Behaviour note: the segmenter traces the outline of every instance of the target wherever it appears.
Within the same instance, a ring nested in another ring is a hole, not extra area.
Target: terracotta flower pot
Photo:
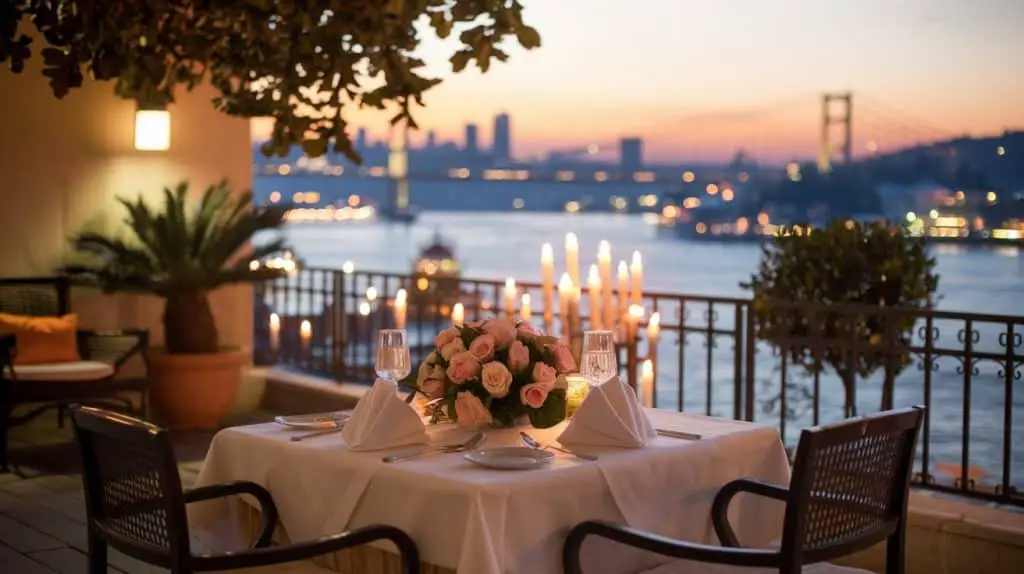
[[[162,350],[151,350],[149,356],[149,373],[151,388],[151,404],[159,422],[173,429],[215,429],[234,399],[239,385],[242,367],[248,357],[246,353],[233,351],[210,354],[169,354]]]

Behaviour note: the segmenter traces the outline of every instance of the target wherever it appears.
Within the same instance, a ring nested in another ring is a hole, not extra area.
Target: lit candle
[[[451,316],[453,326],[458,327],[462,327],[464,323],[464,308],[463,303],[459,302],[455,303],[452,309]]]
[[[572,281],[568,273],[563,273],[558,285],[559,299],[559,310],[562,334],[568,341],[569,331],[569,310],[573,287]]]
[[[635,342],[639,323],[641,322],[644,316],[644,309],[639,305],[630,305],[627,316],[627,337],[630,342]]]
[[[618,292],[619,316],[624,318],[627,312],[629,303],[629,272],[625,261],[620,261],[618,265]]]
[[[648,359],[642,362],[641,373],[641,402],[643,407],[650,408],[654,407],[654,368],[652,360]]]
[[[554,262],[552,246],[546,242],[542,247],[541,256],[542,286],[544,324],[545,330],[550,330],[553,316],[554,298]]]
[[[598,262],[599,276],[602,287],[602,300],[603,305],[602,314],[603,322],[608,329],[613,328],[615,321],[613,318],[616,314],[613,308],[612,285],[613,287],[612,274],[611,251],[609,242],[602,240],[599,245],[598,254],[597,258]]]
[[[579,375],[569,375],[565,378],[567,382],[566,399],[567,412],[566,414],[567,418],[572,417],[575,412],[585,399],[591,386],[587,380]]]
[[[642,289],[643,267],[640,251],[634,251],[630,268],[631,288],[631,303],[634,305],[642,305]]]
[[[656,344],[660,336],[660,312],[654,312],[650,317],[647,328],[647,334],[649,346],[653,348]]]
[[[523,322],[530,323],[532,316],[531,301],[531,297],[529,293],[524,293],[521,298],[520,317]]]
[[[567,271],[573,285],[580,286],[579,257],[579,248],[578,239],[575,233],[570,232],[565,235],[566,263]]]
[[[281,325],[280,316],[276,313],[271,313],[269,317],[269,342],[271,349],[276,352],[279,348],[280,344],[280,335]]]
[[[506,315],[510,317],[514,317],[515,313],[516,286],[513,278],[510,277],[506,279],[504,294],[504,310]]]
[[[300,338],[302,350],[304,353],[309,351],[312,333],[312,328],[310,320],[303,320],[300,325]]]
[[[406,329],[407,305],[407,292],[404,288],[397,291],[395,299],[395,325],[397,329]]]
[[[599,274],[598,265],[591,265],[588,278],[588,287],[591,323],[591,328],[595,330],[600,330],[604,329],[603,325],[601,308],[602,306],[602,283]]]

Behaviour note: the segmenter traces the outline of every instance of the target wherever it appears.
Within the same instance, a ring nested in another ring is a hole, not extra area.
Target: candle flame
[[[452,309],[451,316],[453,324],[457,326],[461,326],[464,320],[464,306],[460,301],[454,304]]]
[[[645,359],[642,364],[641,373],[642,380],[649,381],[653,379],[653,362],[649,359]]]
[[[371,286],[366,289],[366,299],[371,302],[376,300],[378,293],[376,287]]]
[[[516,291],[515,281],[512,277],[508,277],[505,282],[505,288],[506,292],[513,293]]]
[[[654,327],[656,328],[660,327],[660,312],[653,312],[649,320],[649,328]]]
[[[270,328],[275,330],[280,328],[281,323],[280,316],[276,313],[271,313],[269,317],[269,324]]]
[[[558,286],[559,291],[562,292],[567,293],[573,289],[573,283],[571,278],[568,273],[563,273],[559,281]]]
[[[307,339],[311,337],[312,331],[312,326],[310,320],[303,320],[300,325],[300,335],[303,339]]]
[[[642,267],[642,259],[641,255],[639,251],[634,251],[632,258],[632,266],[637,268]]]
[[[369,302],[364,301],[359,304],[359,311],[360,315],[364,316],[368,316],[371,311],[371,307]]]
[[[568,232],[565,237],[565,244],[566,248],[578,248],[578,238],[576,234],[572,232]]]
[[[395,303],[404,305],[407,300],[407,291],[403,288],[397,291],[395,298]]]
[[[599,243],[598,254],[599,259],[610,259],[611,253],[610,242],[603,240]]]
[[[542,263],[553,262],[554,257],[553,254],[553,249],[550,243],[543,243],[541,251],[541,257]]]
[[[634,319],[642,319],[645,313],[644,308],[640,305],[634,305],[629,306],[628,312],[630,317]]]
[[[598,267],[596,264],[592,264],[589,271],[588,280],[588,284],[591,289],[601,287],[601,282]]]
[[[621,277],[628,277],[628,268],[626,263],[624,260],[619,262],[618,269],[618,275]]]
[[[524,293],[522,296],[521,301],[523,306],[527,306],[531,304],[531,297],[529,293]]]

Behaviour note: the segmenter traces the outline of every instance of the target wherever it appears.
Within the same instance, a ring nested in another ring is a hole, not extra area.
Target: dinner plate
[[[538,468],[550,463],[554,458],[554,454],[548,451],[522,447],[509,446],[479,449],[464,453],[464,458],[474,463],[488,468],[506,470],[521,470]]]
[[[298,415],[278,416],[274,419],[276,423],[295,428],[308,429],[326,429],[334,427],[347,420],[350,416],[350,412],[337,411],[333,412],[302,414]]]

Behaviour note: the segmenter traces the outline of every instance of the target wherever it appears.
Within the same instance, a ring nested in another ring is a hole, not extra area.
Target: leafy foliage
[[[923,239],[910,237],[901,231],[879,224],[859,224],[838,220],[824,228],[806,232],[800,227],[783,228],[771,243],[765,243],[759,271],[740,287],[752,292],[757,337],[773,344],[794,363],[812,374],[821,371],[825,365],[833,367],[843,380],[846,389],[848,410],[852,410],[852,392],[857,376],[868,377],[896,354],[895,367],[897,371],[910,363],[906,350],[915,323],[912,317],[881,312],[885,307],[924,308],[931,306],[938,284],[938,276],[933,273],[935,262],[928,254]],[[888,374],[882,402],[891,402],[893,373]],[[865,312],[828,307],[846,303],[865,305]],[[867,312],[872,307],[879,309],[878,313]]]
[[[253,207],[251,192],[233,195],[227,183],[222,182],[206,189],[199,204],[191,209],[187,198],[189,185],[183,181],[173,190],[165,187],[162,211],[155,211],[140,198],[133,201],[118,199],[127,211],[125,225],[131,234],[130,238],[85,231],[71,238],[73,246],[84,262],[66,266],[63,270],[81,283],[96,286],[109,293],[122,292],[151,294],[166,299],[170,308],[165,314],[166,343],[169,350],[176,352],[213,352],[217,350],[216,331],[208,332],[213,326],[205,294],[230,283],[255,282],[281,277],[282,271],[265,267],[250,268],[250,259],[261,259],[284,249],[283,239],[278,238],[253,248],[251,253],[243,255],[254,235],[262,231],[277,230],[282,226],[288,206]]]
[[[425,23],[441,38],[448,38],[457,28],[461,47],[449,59],[456,73],[475,63],[485,73],[495,59],[503,62],[509,57],[501,42],[511,35],[527,50],[541,46],[538,32],[524,23],[520,1],[442,0],[335,0],[315,2],[244,0],[229,2],[203,2],[195,0],[150,0],[142,3],[116,0],[17,0],[0,2],[0,62],[10,61],[10,69],[19,74],[31,55],[32,39],[18,31],[19,22],[31,21],[46,43],[39,51],[54,95],[59,98],[82,85],[85,77],[116,81],[115,93],[149,107],[172,103],[178,88],[191,89],[208,80],[220,93],[213,105],[230,116],[275,118],[271,139],[263,148],[264,154],[285,156],[293,144],[301,144],[307,156],[321,156],[332,142],[334,151],[360,162],[348,136],[343,111],[349,104],[381,109],[397,106],[392,122],[417,127],[409,106],[421,103],[424,92],[441,81],[419,74],[425,62],[414,56]]]

